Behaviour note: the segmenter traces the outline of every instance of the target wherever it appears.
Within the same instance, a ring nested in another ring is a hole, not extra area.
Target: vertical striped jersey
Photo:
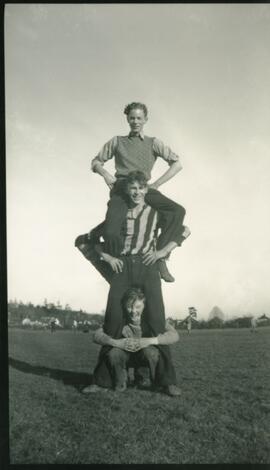
[[[145,203],[143,205],[139,205],[132,209],[129,209],[124,224],[124,248],[121,254],[127,255],[128,254],[143,254],[147,252],[151,249],[155,248],[155,241],[157,236],[158,226],[158,212],[154,209]]]

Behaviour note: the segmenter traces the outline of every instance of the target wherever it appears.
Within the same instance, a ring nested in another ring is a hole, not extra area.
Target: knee
[[[86,243],[87,237],[88,234],[83,234],[85,235],[80,235],[76,237],[74,244],[77,248],[81,249],[80,247],[84,245]]]
[[[182,218],[186,215],[186,211],[184,207],[178,204],[176,204],[176,206],[174,210],[175,216],[181,218]]]
[[[176,203],[172,203],[171,207],[169,211],[168,210],[166,216],[169,217],[173,218],[175,220],[182,219],[185,217],[186,211],[184,207]]]
[[[79,244],[75,245],[79,250],[80,251],[84,254],[86,253],[87,249],[87,245],[83,243],[77,243]]]
[[[108,355],[109,361],[112,367],[123,363],[125,356],[124,351],[123,351],[120,349],[116,348],[112,348],[109,352]]]
[[[157,363],[159,359],[159,353],[158,349],[152,346],[148,346],[150,347],[145,348],[143,352],[145,357],[146,358],[148,362],[155,363]]]
[[[90,261],[95,259],[97,256],[97,254],[93,248],[89,244],[81,243],[80,243],[75,246],[78,248],[78,249],[83,255],[86,259],[90,260]]]

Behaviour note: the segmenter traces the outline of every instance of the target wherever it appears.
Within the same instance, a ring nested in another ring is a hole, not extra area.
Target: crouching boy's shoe
[[[170,396],[181,396],[182,394],[181,390],[176,386],[176,385],[172,384],[164,387],[163,391]]]
[[[127,385],[126,382],[122,382],[124,383],[116,384],[115,389],[115,391],[119,392],[123,392],[127,389]]]

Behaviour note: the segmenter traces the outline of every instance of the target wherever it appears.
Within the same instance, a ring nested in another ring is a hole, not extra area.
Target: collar
[[[144,140],[144,135],[143,131],[139,133],[138,138],[139,136],[141,140]],[[128,135],[129,139],[131,137],[135,137],[135,136],[131,131]]]
[[[133,208],[129,208],[128,211],[128,218],[132,218],[133,219],[137,218],[137,217],[142,211],[146,206],[145,200],[143,203],[138,205]]]

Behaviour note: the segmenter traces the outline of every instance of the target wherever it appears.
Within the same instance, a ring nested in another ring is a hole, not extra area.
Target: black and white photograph
[[[269,282],[270,248],[270,3],[65,3],[5,3],[4,11],[5,153],[7,288],[8,410],[9,465],[178,464],[270,464],[270,295]]]

